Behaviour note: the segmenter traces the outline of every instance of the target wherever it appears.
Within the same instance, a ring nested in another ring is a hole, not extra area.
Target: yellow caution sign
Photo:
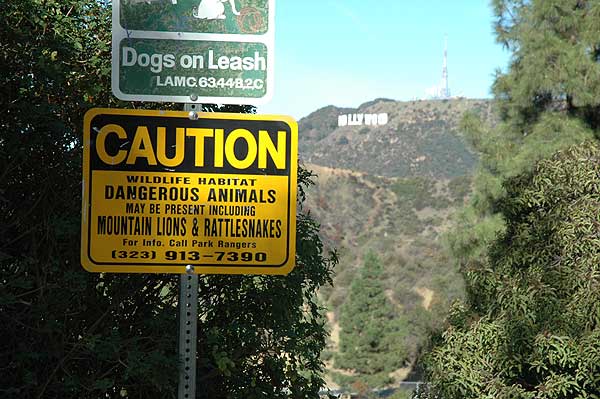
[[[85,114],[84,140],[81,263],[89,272],[158,273],[185,273],[187,265],[193,265],[195,273],[224,274],[288,274],[294,266],[295,258],[298,124],[289,116],[215,113],[198,113],[198,119],[191,120],[187,112],[110,109],[92,109]]]

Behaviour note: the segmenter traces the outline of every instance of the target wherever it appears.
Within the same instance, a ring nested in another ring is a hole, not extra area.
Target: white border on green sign
[[[260,105],[269,101],[273,95],[274,77],[274,32],[275,0],[268,0],[268,30],[263,34],[229,34],[194,32],[174,32],[159,31],[125,30],[120,23],[120,4],[122,0],[113,0],[112,19],[112,93],[121,100],[130,101],[167,102],[190,103],[243,104]],[[221,42],[225,45],[229,43],[259,43],[265,45],[267,50],[266,85],[266,90],[263,96],[258,97],[203,96],[199,88],[196,98],[192,98],[188,95],[156,95],[123,93],[119,87],[120,44],[123,39],[162,39],[190,41],[202,41]]]

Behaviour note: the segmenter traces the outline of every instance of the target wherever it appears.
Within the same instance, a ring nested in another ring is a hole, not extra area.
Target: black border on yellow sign
[[[83,188],[81,228],[81,262],[83,267],[90,272],[129,273],[160,273],[181,274],[186,272],[185,267],[189,264],[193,265],[195,274],[259,274],[280,275],[287,274],[295,267],[296,227],[297,175],[298,132],[297,122],[291,117],[282,115],[267,115],[224,113],[198,113],[198,119],[283,122],[288,125],[291,133],[290,142],[290,151],[288,185],[288,227],[286,261],[280,265],[263,266],[217,265],[197,265],[189,262],[165,265],[156,263],[122,264],[116,262],[112,263],[101,263],[93,261],[89,253],[91,232],[89,219],[91,215],[90,206],[91,191],[92,187],[90,162],[91,140],[91,122],[97,115],[118,115],[142,117],[180,118],[188,120],[190,113],[182,111],[139,110],[121,109],[93,108],[86,112],[84,120],[82,184]]]

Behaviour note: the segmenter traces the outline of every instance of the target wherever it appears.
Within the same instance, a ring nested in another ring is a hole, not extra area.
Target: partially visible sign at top
[[[130,31],[189,33],[216,34],[256,35],[266,35],[271,27],[270,19],[272,12],[272,0],[118,0],[113,2],[119,14],[118,20],[122,29]]]
[[[263,104],[273,95],[274,43],[274,0],[113,0],[112,86],[114,95],[122,100],[139,101],[239,104]]]

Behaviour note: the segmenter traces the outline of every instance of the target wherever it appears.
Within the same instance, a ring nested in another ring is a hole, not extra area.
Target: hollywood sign
[[[357,114],[347,114],[338,116],[338,126],[353,126],[370,125],[374,126],[379,125],[386,125],[388,122],[388,113],[370,114],[365,114],[359,113]]]

